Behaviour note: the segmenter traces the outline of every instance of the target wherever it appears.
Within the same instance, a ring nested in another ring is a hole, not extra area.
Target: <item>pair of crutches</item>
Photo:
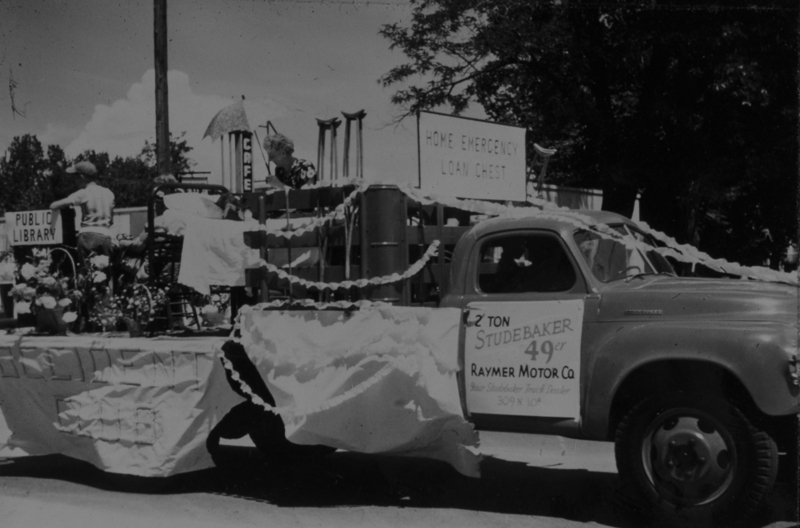
[[[328,178],[331,182],[338,179],[337,138],[337,129],[341,122],[339,118],[333,118],[326,120],[317,119],[319,130],[318,155],[317,173],[321,182],[325,180],[325,153],[326,137],[330,131],[330,173]],[[356,153],[355,178],[363,178],[363,118],[367,115],[363,109],[353,113],[342,112],[346,122],[345,131],[343,165],[343,178],[347,180],[350,176],[350,155],[351,123],[357,122],[355,149]],[[356,215],[353,207],[346,207],[344,211],[345,243],[345,279],[350,280],[350,272],[352,235],[355,224]],[[322,242],[323,262],[324,264],[327,244],[327,237]],[[320,270],[320,281],[324,271]]]
[[[534,143],[535,156],[533,163],[534,165],[537,161],[541,161],[541,168],[537,178],[535,174],[536,180],[536,191],[537,197],[541,194],[543,187],[547,168],[549,162],[549,158],[557,152],[556,149],[547,149],[539,145]],[[532,180],[529,175],[529,179],[526,183],[526,195],[528,194],[527,183]]]
[[[325,161],[326,137],[330,135],[330,167],[329,180],[334,181],[338,179],[338,159],[337,152],[338,148],[337,135],[337,129],[342,122],[338,117],[325,120],[317,119],[319,130],[317,169],[319,181],[325,181]],[[363,178],[363,118],[367,115],[363,109],[353,113],[341,112],[345,119],[345,131],[343,165],[343,177],[346,179],[350,177],[350,162],[351,123],[357,122],[355,154],[356,155],[355,172],[355,178]]]

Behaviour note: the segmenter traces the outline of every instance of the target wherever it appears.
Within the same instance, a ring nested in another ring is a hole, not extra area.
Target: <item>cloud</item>
[[[38,136],[42,145],[61,145],[66,143],[77,136],[80,133],[80,129],[72,128],[60,123],[48,123],[45,132]]]
[[[151,68],[143,76],[141,80],[130,87],[125,98],[116,101],[109,105],[97,105],[91,119],[77,137],[65,149],[66,155],[73,157],[88,149],[107,153],[111,156],[135,156],[141,151],[146,141],[155,142],[155,73]],[[185,132],[184,138],[193,149],[189,155],[196,163],[195,170],[219,173],[219,145],[203,135],[210,121],[219,110],[235,102],[235,99],[212,95],[193,94],[189,77],[185,72],[174,70],[168,72],[170,130],[174,137]],[[251,129],[269,119],[278,118],[292,111],[287,105],[273,98],[266,97],[258,99],[247,99],[245,105]],[[71,134],[64,128],[49,123],[46,134],[63,137],[75,137],[74,130]]]
[[[251,129],[256,130],[261,140],[266,132],[259,126],[270,120],[279,131],[293,139],[297,149],[294,155],[317,164],[318,128],[314,119],[342,118],[338,108],[353,111],[360,107],[355,103],[363,103],[367,111],[364,127],[364,175],[367,180],[418,182],[416,128],[411,120],[401,127],[383,126],[387,118],[379,102],[381,97],[370,91],[363,97],[355,88],[343,94],[333,89],[328,97],[318,93],[304,95],[296,88],[290,95],[260,94],[259,98],[244,90],[245,108]],[[155,142],[155,70],[150,69],[128,89],[126,96],[111,103],[96,105],[90,120],[85,126],[77,130],[49,122],[46,132],[40,136],[44,144],[66,144],[66,156],[73,157],[88,149],[123,157],[139,155],[146,141]],[[173,137],[185,132],[184,138],[193,149],[189,155],[196,163],[193,170],[210,173],[209,183],[223,183],[220,173],[220,144],[202,136],[217,112],[241,98],[234,83],[212,82],[220,92],[237,94],[233,97],[193,93],[192,88],[198,85],[184,72],[173,70],[168,73],[170,126]],[[259,146],[253,145],[253,174],[257,181],[265,178],[266,168]],[[344,122],[338,131],[339,175],[343,173]],[[230,176],[228,149],[225,145],[225,171],[226,181]],[[331,174],[329,154],[324,161],[326,177]],[[258,86],[240,89],[258,93]],[[330,153],[331,145],[329,136],[325,153]],[[312,90],[330,89],[329,83]],[[355,148],[351,145],[351,155],[355,156]]]

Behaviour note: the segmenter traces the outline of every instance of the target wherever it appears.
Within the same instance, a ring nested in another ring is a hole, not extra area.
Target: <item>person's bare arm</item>
[[[50,204],[50,209],[61,209],[73,205],[73,200],[72,202],[71,196],[63,199],[55,201]]]
[[[64,208],[75,205],[84,201],[82,195],[82,189],[76,192],[71,194],[65,198],[55,201],[50,204],[50,209],[55,210]]]
[[[285,189],[286,185],[282,182],[275,176],[269,173],[266,178],[267,184],[272,187],[278,189]]]

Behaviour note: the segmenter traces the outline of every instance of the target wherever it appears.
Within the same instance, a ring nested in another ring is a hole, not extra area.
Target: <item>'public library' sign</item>
[[[49,210],[10,212],[5,213],[7,234],[10,245],[14,246],[31,245],[40,245],[61,244],[63,240],[62,224],[59,213]]]

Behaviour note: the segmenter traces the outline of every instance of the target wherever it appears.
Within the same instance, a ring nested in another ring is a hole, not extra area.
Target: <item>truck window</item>
[[[608,282],[624,279],[631,275],[641,273],[656,273],[675,274],[667,261],[655,251],[648,251],[645,256],[637,249],[628,248],[621,242],[601,237],[595,233],[584,230],[577,230],[574,234],[574,239],[579,248],[582,255],[595,277],[602,282]],[[646,235],[636,230],[629,230],[624,226],[609,226],[624,236],[631,236],[639,241],[655,246],[654,241]]]
[[[666,259],[655,250],[645,251],[645,257],[653,267],[657,273],[670,274],[674,275],[675,273],[672,267]],[[625,226],[628,232],[638,241],[655,247],[659,246],[651,236],[645,234],[631,226]]]
[[[577,277],[574,268],[563,246],[555,236],[547,234],[527,234],[493,238],[482,245],[478,272],[478,286],[483,293],[516,293],[568,291],[575,285]]]

